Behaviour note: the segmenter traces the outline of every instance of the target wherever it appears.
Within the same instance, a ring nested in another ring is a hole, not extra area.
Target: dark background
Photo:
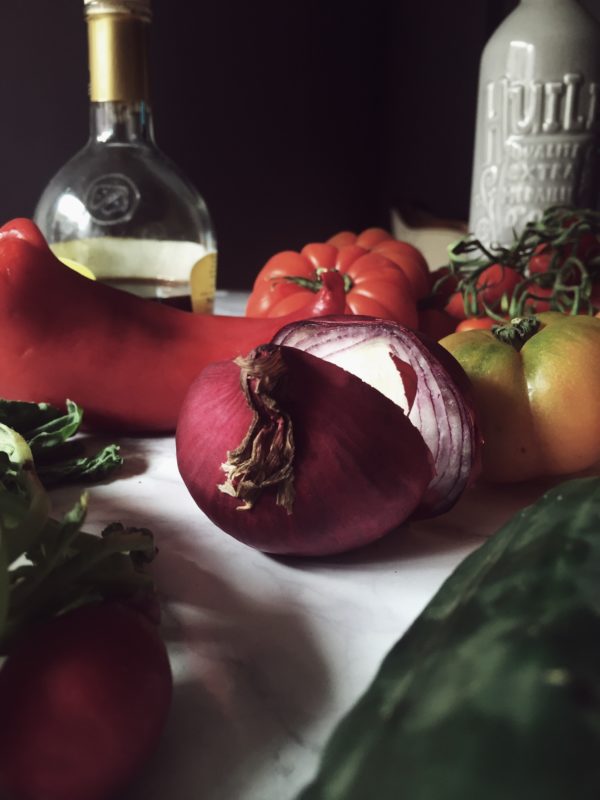
[[[390,208],[419,207],[438,217],[462,220],[468,215],[478,64],[483,44],[505,15],[517,5],[516,0],[461,0],[460,4],[441,0],[287,0],[206,0],[154,0],[150,63],[157,142],[199,188],[211,210],[219,242],[219,285],[224,288],[249,288],[255,274],[272,253],[325,239],[340,229],[359,229],[375,225],[390,226]],[[87,52],[82,0],[34,0],[3,3],[0,66],[2,94],[0,219],[32,214],[39,193],[60,165],[85,143],[87,132]]]

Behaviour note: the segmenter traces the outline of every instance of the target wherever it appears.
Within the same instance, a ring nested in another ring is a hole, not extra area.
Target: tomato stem
[[[331,270],[320,267],[315,270],[315,277],[311,279],[300,276],[285,276],[284,280],[302,287],[311,291],[316,294],[322,289],[323,285],[322,275],[327,272],[340,272],[336,269]],[[340,274],[343,280],[344,290],[346,294],[351,290],[353,283],[351,277],[346,273]]]

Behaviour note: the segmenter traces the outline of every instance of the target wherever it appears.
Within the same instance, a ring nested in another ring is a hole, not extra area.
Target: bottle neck
[[[89,54],[90,92],[90,134],[93,141],[105,143],[153,143],[153,132],[149,96],[147,61],[147,21],[132,14],[109,11],[87,16]]]
[[[90,140],[99,144],[119,144],[154,145],[154,136],[151,109],[145,101],[135,102],[125,102],[106,101],[102,102],[92,102],[90,106]]]

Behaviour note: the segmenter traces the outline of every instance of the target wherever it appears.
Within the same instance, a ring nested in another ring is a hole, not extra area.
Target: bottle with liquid
[[[57,256],[79,262],[92,270],[98,280],[143,296],[162,299],[191,294],[194,312],[211,312],[213,304],[216,278],[216,244],[212,224],[205,202],[192,185],[156,146],[149,100],[146,48],[147,31],[151,18],[150,0],[83,0],[88,31],[90,83],[90,136],[86,146],[62,167],[42,193],[33,217]]]
[[[487,43],[481,58],[469,229],[483,244],[511,244],[527,222],[539,219],[547,208],[557,205],[571,205],[588,208],[597,206],[600,157],[600,24],[575,0],[521,0],[519,6],[506,18]]]

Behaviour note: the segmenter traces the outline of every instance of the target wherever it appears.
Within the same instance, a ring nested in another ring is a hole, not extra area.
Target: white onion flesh
[[[351,347],[333,352],[325,359],[353,374],[379,391],[401,408],[408,415],[411,411],[404,382],[390,355],[390,350],[387,340],[382,338],[377,338],[355,344]]]

